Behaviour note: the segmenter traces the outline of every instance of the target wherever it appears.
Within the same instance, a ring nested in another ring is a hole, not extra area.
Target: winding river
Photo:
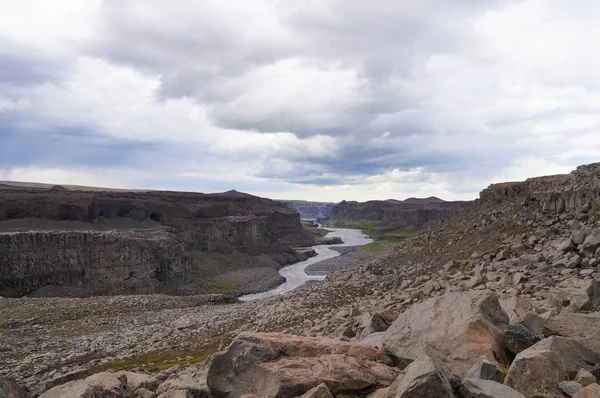
[[[286,282],[271,290],[260,293],[245,295],[238,298],[243,301],[250,301],[262,299],[282,294],[288,292],[297,288],[309,281],[318,281],[323,280],[326,276],[318,275],[306,275],[305,270],[308,266],[340,255],[338,251],[330,249],[331,245],[318,245],[311,247],[316,251],[317,255],[304,261],[287,266],[280,270],[279,274],[286,278]],[[374,241],[358,230],[354,229],[334,228],[326,228],[331,231],[326,237],[340,237],[344,243],[339,245],[333,247],[348,246],[356,246],[365,245]]]

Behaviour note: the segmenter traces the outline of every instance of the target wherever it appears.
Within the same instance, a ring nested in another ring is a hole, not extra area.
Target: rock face
[[[72,381],[62,385],[53,388],[42,394],[39,398],[63,398],[67,397],[72,398],[124,398],[128,379],[124,376],[117,377],[117,375],[109,373],[99,373],[82,380]]]
[[[327,224],[333,227],[342,226],[350,222],[375,222],[384,226],[392,226],[397,229],[410,228],[421,228],[430,226],[440,220],[449,218],[471,207],[474,202],[448,202],[435,198],[420,199],[412,198],[404,201],[394,200],[361,202],[349,201],[343,201],[335,207]]]
[[[385,350],[406,364],[424,354],[440,359],[448,370],[460,377],[464,377],[471,366],[483,355],[501,360],[507,360],[507,353],[502,334],[508,325],[508,317],[499,304],[497,297],[480,291],[462,293],[456,292],[433,298],[411,307],[403,313],[398,318],[385,333],[383,344]]]
[[[326,384],[332,394],[391,384],[396,377],[397,371],[389,366],[393,364],[388,356],[379,351],[366,347],[324,338],[305,338],[275,333],[267,334],[241,334],[229,347],[226,352],[216,355],[209,368],[207,382],[212,395],[216,397],[236,397],[246,394],[252,394],[263,397],[291,397],[301,395],[322,383]]]
[[[524,351],[518,354],[512,363],[504,383],[527,395],[537,389],[542,389],[548,386],[557,386],[560,382],[574,379],[580,369],[591,369],[600,364],[600,356],[572,339],[556,336],[552,336],[541,341]]]
[[[300,260],[302,256],[287,245],[311,245],[311,235],[302,229],[298,215],[277,202],[234,192],[216,195],[177,193],[110,193],[59,191],[22,191],[11,189],[0,192],[0,296],[16,297],[33,293],[38,296],[53,295],[97,295],[165,293],[198,293],[209,290],[215,284],[237,287],[230,277],[246,274],[246,282],[256,274],[271,284],[281,281],[277,271],[283,265]]]

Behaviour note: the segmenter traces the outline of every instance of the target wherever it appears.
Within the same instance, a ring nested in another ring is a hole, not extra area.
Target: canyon
[[[350,270],[330,272],[324,280],[266,300],[242,302],[226,294],[179,296],[149,295],[76,298],[71,297],[3,298],[0,307],[0,391],[10,390],[14,396],[51,398],[96,396],[165,398],[184,397],[403,397],[580,398],[600,396],[600,205],[600,163],[582,166],[567,175],[532,178],[525,181],[490,185],[466,209],[400,241],[393,249]]]
[[[307,258],[312,252],[291,248],[315,244],[315,238],[301,227],[298,214],[276,202],[233,191],[220,194],[204,194],[158,191],[138,192],[71,191],[64,189],[20,189],[0,189],[0,295],[8,297],[31,296],[77,296],[162,293],[175,294],[190,294],[225,291],[229,293],[251,293],[284,282],[278,271],[281,267]]]

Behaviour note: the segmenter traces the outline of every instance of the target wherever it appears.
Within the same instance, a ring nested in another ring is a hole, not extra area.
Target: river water
[[[285,293],[295,289],[309,281],[322,281],[326,276],[318,275],[306,275],[305,270],[308,266],[340,255],[338,251],[330,249],[331,245],[319,245],[311,247],[316,251],[317,255],[306,260],[285,267],[280,270],[279,274],[286,278],[286,282],[271,290],[260,293],[245,295],[238,298],[242,301],[250,301],[263,299]],[[334,228],[326,228],[333,231],[326,235],[328,237],[340,237],[344,243],[336,245],[332,247],[349,246],[356,246],[365,245],[374,241],[358,230],[354,229]]]

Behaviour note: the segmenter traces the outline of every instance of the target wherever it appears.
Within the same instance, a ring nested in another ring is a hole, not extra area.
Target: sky
[[[578,165],[600,161],[600,59],[597,40],[600,36],[600,2],[593,0],[381,0],[369,2],[361,0],[103,0],[0,0],[0,180],[25,181],[127,188],[220,192],[234,189],[270,198],[324,201],[359,200],[436,196],[448,200],[469,200],[491,183],[569,172]]]

